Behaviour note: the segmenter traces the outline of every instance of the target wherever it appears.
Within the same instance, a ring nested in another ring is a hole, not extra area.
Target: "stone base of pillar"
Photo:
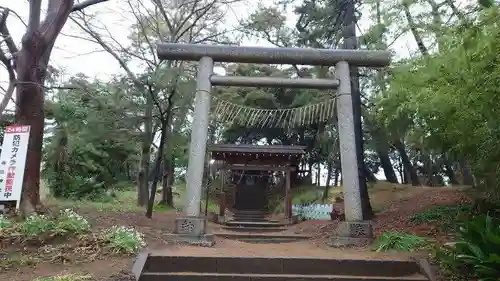
[[[207,232],[207,221],[205,218],[193,217],[183,217],[181,218],[177,218],[175,222],[175,229],[173,235],[172,240],[179,244],[185,244],[201,246],[207,247],[211,247],[215,244],[214,235]]]
[[[217,216],[217,222],[215,223],[221,224],[225,224],[226,222],[226,217],[224,216],[219,216],[221,215]]]
[[[332,247],[338,247],[361,246],[365,246],[369,244],[373,241],[373,234],[371,221],[358,221],[354,222],[340,222],[335,232],[335,236],[332,237],[328,245]]]

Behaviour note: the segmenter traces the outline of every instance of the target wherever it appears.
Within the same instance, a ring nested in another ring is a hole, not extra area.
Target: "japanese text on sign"
[[[0,201],[19,201],[20,199],[25,166],[28,142],[29,138],[30,126],[23,126],[15,125],[6,127],[0,158]]]

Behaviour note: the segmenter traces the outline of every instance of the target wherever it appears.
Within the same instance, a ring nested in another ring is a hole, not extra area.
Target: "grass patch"
[[[137,192],[135,186],[126,186],[114,191],[112,194],[108,194],[96,199],[73,199],[55,198],[50,194],[50,190],[45,183],[41,180],[40,187],[41,198],[44,205],[48,207],[54,207],[57,209],[64,209],[68,208],[90,210],[95,210],[103,212],[111,212],[115,213],[126,212],[143,212],[146,207],[137,206]],[[174,193],[174,208],[164,205],[155,204],[154,209],[152,210],[159,212],[169,212],[179,208],[182,204],[181,197],[185,192],[185,184],[183,183],[173,187]],[[161,193],[156,194],[156,201],[158,202],[161,197]]]
[[[201,209],[200,207],[201,213],[203,213],[204,214],[206,209],[210,214],[210,212],[219,214],[219,206],[216,200],[211,199],[208,201],[208,205],[207,208],[205,207],[207,202],[206,203],[206,199],[202,199],[201,204]]]
[[[472,212],[472,206],[468,205],[449,205],[445,206],[439,206],[433,207],[423,212],[416,214],[410,218],[410,222],[418,224],[429,223],[435,224],[444,230],[451,230],[456,229],[457,223],[456,223],[462,215],[469,214]]]
[[[384,252],[392,250],[404,252],[411,252],[425,248],[429,244],[429,240],[425,238],[418,236],[406,233],[400,232],[384,232],[376,239],[375,244],[374,251],[379,252]]]
[[[3,226],[0,230],[0,272],[25,265],[32,265],[40,262],[53,263],[65,263],[69,261],[73,263],[92,261],[110,255],[133,255],[146,245],[143,235],[134,229],[129,227],[118,226],[93,232],[88,220],[68,208],[56,216],[38,215],[32,215],[22,221],[15,217],[0,216]]]
[[[153,211],[158,212],[169,212],[175,210],[173,207],[165,204],[155,204],[153,207]],[[144,209],[143,207],[142,210]]]
[[[87,199],[77,200],[65,199],[49,197],[43,202],[45,206],[51,207],[52,206],[61,209],[70,208],[88,210],[95,210],[103,212],[110,212],[114,213],[127,212],[143,212],[146,207],[137,206],[137,195],[136,191],[128,190],[123,191],[118,191],[112,196],[108,196],[95,200],[85,200]],[[155,204],[154,211],[161,212],[170,212],[176,209],[169,206],[161,204]],[[178,206],[180,203],[179,197],[174,197],[174,205]],[[158,202],[160,198],[160,194],[156,194],[156,201]]]
[[[48,206],[56,206],[63,209],[67,208],[84,209],[90,209],[97,210],[103,212],[132,212],[143,211],[144,207],[137,206],[137,193],[134,191],[130,191],[122,191],[116,192],[114,197],[108,197],[93,201],[84,199],[80,200],[63,199],[50,197],[46,197],[44,204]]]

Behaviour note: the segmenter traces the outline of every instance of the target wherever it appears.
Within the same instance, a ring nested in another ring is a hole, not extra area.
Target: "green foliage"
[[[432,223],[440,226],[445,230],[450,230],[455,227],[458,219],[465,214],[469,214],[472,210],[472,206],[468,205],[448,205],[446,206],[437,206],[426,210],[420,213],[415,214],[414,216],[410,218],[410,221],[418,224],[423,223]]]
[[[444,265],[460,272],[471,272],[483,281],[489,281],[500,280],[500,223],[489,216],[477,216],[470,220],[464,221],[460,229],[458,242],[450,244],[448,248],[443,249],[438,256]]]
[[[66,209],[62,211],[57,219],[57,225],[56,229],[58,234],[62,235],[71,234],[69,233],[76,234],[81,234],[90,232],[91,226],[87,219],[79,215],[71,209]]]
[[[376,239],[375,244],[374,251],[379,252],[385,252],[391,250],[410,252],[421,249],[428,245],[429,241],[427,239],[422,237],[401,232],[384,232]]]
[[[31,238],[38,238],[43,239],[43,237],[52,236],[66,236],[72,234],[83,234],[91,231],[91,225],[87,220],[70,209],[66,209],[60,212],[60,215],[54,218],[45,215],[33,214],[26,218],[18,227],[22,235]]]
[[[33,214],[26,218],[21,224],[20,229],[22,234],[28,237],[40,237],[51,232],[55,231],[57,225],[55,221],[51,218],[47,216],[43,215]]]
[[[473,206],[473,210],[474,214],[479,215],[488,215],[494,218],[500,218],[500,201],[490,198],[480,198],[475,200]]]
[[[496,195],[500,181],[500,145],[498,141],[500,132],[497,122],[500,118],[500,94],[498,86],[500,82],[500,30],[497,23],[500,19],[500,12],[495,8],[483,10],[475,22],[466,21],[453,28],[447,29],[440,39],[439,53],[414,59],[403,63],[391,71],[392,77],[389,90],[382,94],[377,102],[378,114],[394,136],[406,136],[420,150],[444,152],[448,158],[465,160],[470,164],[479,185],[487,188],[492,195]]]
[[[133,228],[121,226],[120,227],[114,226],[113,228],[105,230],[103,234],[103,238],[105,242],[107,242],[112,250],[117,253],[133,254],[137,253],[140,249],[146,245],[143,234],[137,231]]]
[[[0,215],[0,231],[4,229],[8,229],[8,228],[12,227],[13,223],[11,219],[8,217],[4,215]]]
[[[138,135],[137,130],[141,120],[137,116],[137,107],[132,99],[133,95],[127,92],[123,81],[112,81],[106,84],[97,81],[93,83],[86,82],[85,77],[74,78],[72,82],[81,86],[82,90],[61,91],[57,96],[57,102],[49,104],[51,118],[55,121],[55,125],[52,136],[48,138],[44,156],[45,160],[44,173],[52,193],[55,197],[78,198],[94,198],[100,196],[120,182],[126,180],[131,161],[136,159],[138,154]]]
[[[108,253],[121,254],[135,254],[146,245],[143,234],[131,227],[117,226],[104,229],[97,233],[92,233],[92,228],[88,220],[70,209],[60,211],[59,215],[55,217],[34,214],[28,217],[23,221],[16,223],[11,221],[10,228],[0,229],[0,238],[17,243],[23,243],[26,241],[45,242],[47,247],[52,247],[50,243],[51,238],[60,237],[67,239],[75,238],[79,240],[83,240],[88,241],[85,247],[89,247],[96,251],[100,251],[103,249]],[[9,221],[4,217],[0,217],[1,221]]]

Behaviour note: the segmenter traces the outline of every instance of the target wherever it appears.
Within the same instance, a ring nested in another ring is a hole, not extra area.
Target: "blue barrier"
[[[292,214],[303,218],[307,220],[330,220],[331,218],[330,214],[332,210],[332,204],[302,204],[298,205],[292,205]]]

